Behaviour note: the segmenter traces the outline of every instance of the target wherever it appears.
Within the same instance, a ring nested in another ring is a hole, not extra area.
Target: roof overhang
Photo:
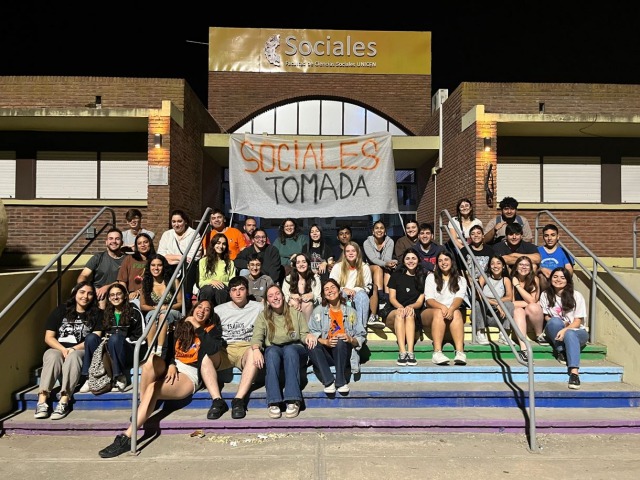
[[[392,140],[395,169],[411,169],[418,168],[427,163],[432,163],[437,159],[439,150],[439,137],[435,136],[393,136]],[[219,166],[228,167],[229,163],[229,134],[210,134],[205,134],[204,143],[205,151]],[[278,135],[279,138],[290,140],[317,141],[341,139],[350,137],[336,136],[306,136]]]
[[[537,137],[573,137],[592,138],[596,137],[613,138],[631,138],[640,137],[640,115],[632,116],[619,116],[596,114],[562,115],[544,114],[516,114],[486,113],[483,105],[477,105],[464,115],[462,123],[462,131],[473,123],[479,122],[496,124],[498,137],[502,136]]]

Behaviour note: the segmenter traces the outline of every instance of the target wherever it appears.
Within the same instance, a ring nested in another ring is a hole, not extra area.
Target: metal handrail
[[[637,269],[637,246],[638,224],[638,220],[640,219],[640,215],[634,218],[632,232],[633,230],[633,270]]]
[[[40,278],[44,276],[54,264],[56,264],[57,274],[55,279],[42,289],[36,299],[23,314],[16,316],[14,322],[0,338],[0,344],[26,314],[49,290],[55,284],[57,284],[57,304],[62,304],[62,277],[75,263],[93,243],[105,229],[109,228],[116,225],[116,215],[114,210],[109,207],[103,207],[51,260],[13,299],[0,313],[0,322],[13,306],[17,304],[32,286],[36,284]],[[74,257],[64,269],[62,267],[62,258],[76,241],[85,234],[85,232],[95,224],[102,215],[107,211],[111,213],[111,222],[106,222],[87,243]]]
[[[476,343],[475,322],[475,309],[477,293],[481,297],[495,321],[500,331],[505,338],[517,362],[527,366],[528,372],[529,412],[529,447],[531,451],[539,451],[536,434],[535,389],[532,346],[525,332],[521,332],[513,318],[507,310],[498,293],[489,280],[468,244],[464,243],[463,248],[469,254],[470,264],[467,263],[461,249],[451,236],[448,229],[443,223],[443,216],[447,218],[449,228],[453,227],[458,238],[464,238],[459,226],[454,222],[448,210],[444,209],[439,216],[439,239],[442,246],[442,232],[447,233],[457,253],[471,272],[470,276],[473,283],[471,287],[472,297],[472,341]],[[515,345],[491,306],[488,299],[475,276],[476,270],[482,276],[498,304],[502,309],[512,329],[520,340],[525,344],[528,355],[527,362],[524,362],[515,350]]]
[[[131,449],[130,453],[135,455],[137,448],[137,415],[139,391],[139,382],[140,352],[148,334],[159,313],[171,288],[166,288],[159,300],[155,309],[141,336],[135,343],[133,359],[132,392],[131,423],[132,432],[131,439]],[[197,262],[193,260],[185,270],[184,266],[188,255],[191,250],[194,243],[200,232],[207,234],[210,228],[209,223],[209,218],[212,210],[209,206],[205,211],[196,229],[196,232],[191,239],[183,255],[178,263],[172,276],[169,282],[170,286],[174,284],[180,274],[182,273],[178,288],[174,293],[169,304],[169,309],[174,302],[179,289],[183,287],[185,279],[189,269],[193,268],[197,268]],[[147,351],[143,360],[148,359],[159,333],[164,325],[166,319],[166,315],[158,324],[155,335],[151,341],[147,346]],[[187,298],[183,291],[183,306]],[[186,309],[183,308],[183,315]]]
[[[595,328],[597,319],[596,310],[597,295],[599,291],[605,293],[608,297],[616,302],[616,306],[640,329],[640,321],[637,320],[637,314],[624,302],[617,302],[618,299],[609,291],[603,281],[599,279],[598,270],[600,268],[610,275],[610,278],[633,299],[640,304],[640,299],[627,284],[623,281],[583,243],[552,213],[548,210],[541,210],[536,216],[535,226],[536,234],[536,244],[538,244],[538,233],[545,225],[540,226],[540,216],[545,215],[551,218],[555,225],[562,229],[593,261],[592,271],[578,259],[560,239],[559,245],[566,249],[583,271],[591,280],[588,322],[589,327],[588,330],[590,341],[595,343]]]

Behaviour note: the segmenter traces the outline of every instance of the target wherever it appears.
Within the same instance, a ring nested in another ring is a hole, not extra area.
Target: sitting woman
[[[511,275],[511,279],[513,290],[513,296],[514,310],[513,317],[516,324],[525,337],[527,334],[527,326],[530,325],[534,332],[536,340],[539,344],[544,344],[548,343],[543,332],[544,317],[539,302],[540,293],[539,278],[534,272],[533,264],[530,258],[526,256],[521,256],[515,262],[512,268]],[[519,339],[520,355],[524,362],[528,361],[528,356],[525,343]]]
[[[421,314],[422,325],[426,332],[431,332],[430,336],[433,342],[433,348],[432,363],[439,365],[448,365],[451,361],[442,351],[446,331],[449,330],[455,349],[454,364],[463,365],[467,363],[464,351],[464,319],[460,309],[463,302],[467,286],[466,278],[459,273],[452,255],[447,249],[437,254],[436,265],[433,275],[428,275],[425,284],[425,298],[427,307]]]
[[[282,287],[285,301],[291,308],[302,312],[306,320],[308,321],[315,306],[319,304],[321,300],[321,282],[319,276],[313,273],[310,267],[310,260],[307,254],[300,253],[294,256],[294,268],[289,275],[285,277]]]
[[[209,243],[206,256],[199,260],[198,267],[198,272],[195,291],[199,288],[198,299],[203,300],[208,300],[214,307],[225,302],[229,301],[228,284],[230,279],[236,276],[236,268],[234,263],[230,258],[227,237],[221,233],[216,233]]]
[[[567,365],[569,375],[568,388],[573,389],[580,389],[580,380],[579,376],[580,356],[581,349],[587,343],[589,336],[585,326],[586,318],[586,304],[583,295],[574,289],[572,274],[564,267],[557,267],[550,273],[550,286],[541,294],[540,303],[546,323],[545,331],[546,337],[553,347],[559,362]]]
[[[153,352],[157,356],[163,355],[169,325],[178,321],[181,317],[183,297],[182,290],[178,288],[178,279],[173,286],[168,286],[172,275],[168,263],[162,254],[150,255],[143,278],[141,301],[141,310],[145,317],[145,325],[149,323],[155,310],[166,289],[170,288],[160,309],[158,316],[148,332],[147,345],[151,348],[159,325],[163,319],[167,319],[158,334],[157,345]],[[175,299],[175,303],[171,304],[171,300],[175,291],[179,292]]]
[[[133,356],[136,341],[142,336],[144,323],[142,313],[133,302],[128,301],[128,293],[125,287],[117,282],[108,287],[106,294],[107,301],[103,315],[102,330],[108,338],[106,345],[111,361],[114,386],[118,391],[122,392],[126,389],[129,379],[129,371],[133,365]],[[83,365],[83,375],[88,376],[88,370],[94,353],[101,341],[98,335],[90,333],[85,340],[85,355]],[[87,380],[80,390],[81,394],[89,392],[89,383]]]
[[[374,287],[372,291],[370,304],[371,316],[370,321],[380,324],[379,327],[384,328],[384,323],[377,318],[379,304],[384,306],[388,301],[388,289],[387,284],[391,274],[395,269],[398,264],[397,260],[393,258],[394,250],[394,241],[387,234],[385,224],[379,220],[374,223],[372,230],[372,234],[363,242],[363,248],[365,256],[370,268]]]
[[[396,335],[399,351],[397,365],[404,366],[404,365],[415,366],[417,363],[414,352],[414,346],[416,342],[416,331],[419,327],[420,315],[424,307],[424,290],[426,274],[415,250],[411,248],[404,252],[402,259],[402,265],[392,274],[388,284],[389,290],[389,302],[393,308],[386,319],[386,324]]]
[[[313,334],[309,333],[307,321],[300,311],[289,308],[285,302],[283,293],[279,285],[272,285],[266,292],[266,304],[264,309],[258,316],[255,322],[251,341],[254,364],[259,369],[266,367],[265,380],[265,385],[268,408],[268,414],[270,418],[281,418],[281,403],[286,402],[285,418],[293,418],[298,416],[302,399],[300,367],[306,365],[308,360],[307,348],[314,348],[317,342],[316,338]],[[284,396],[281,387],[281,371],[284,371]],[[264,356],[260,350],[264,349]]]
[[[365,331],[368,325],[367,320],[369,313],[369,295],[372,289],[372,282],[371,273],[368,265],[363,262],[362,255],[359,245],[355,241],[350,241],[345,245],[342,259],[332,269],[330,273],[330,278],[336,280],[341,288],[341,295],[347,300],[347,304],[351,304],[356,309],[358,321]],[[351,360],[351,370],[354,374],[360,372],[360,359],[358,351],[353,350]],[[371,326],[375,328],[380,328],[373,325]]]
[[[351,357],[351,352],[355,349],[360,349],[366,340],[366,331],[358,321],[355,309],[346,305],[346,301],[340,294],[340,287],[336,280],[330,278],[322,285],[322,304],[315,308],[309,322],[309,330],[317,339],[317,345],[313,348],[309,348],[309,356],[318,373],[318,377],[324,386],[324,393],[333,394],[337,391],[342,394],[347,394],[350,390],[345,372]],[[335,366],[335,378],[331,371],[330,366]]]
[[[330,267],[335,263],[334,260],[332,251],[330,247],[325,241],[323,232],[318,224],[314,224],[310,227],[309,234],[309,242],[302,252],[308,254],[311,261],[311,269],[313,273],[319,275],[322,282],[328,279]]]
[[[491,309],[479,298],[476,304],[476,317],[477,339],[479,344],[489,344],[485,331],[485,325],[495,325],[495,319],[491,310],[493,311],[501,322],[506,332],[510,331],[511,325],[507,316],[507,312],[513,317],[514,311],[512,283],[509,277],[508,268],[506,263],[501,255],[493,255],[490,259],[486,267],[485,272],[489,282],[503,303],[507,311],[505,312],[496,299],[495,295],[482,276],[478,277],[478,283],[482,289],[482,293],[487,299],[491,307]],[[504,335],[500,331],[498,339],[500,343],[507,344],[508,342]]]
[[[304,251],[309,242],[309,237],[305,234],[301,232],[301,228],[295,220],[291,218],[286,218],[281,224],[279,228],[278,238],[272,244],[278,251],[280,256],[281,264],[284,268],[284,275],[288,275],[293,268],[292,261],[293,256]]]
[[[154,411],[158,400],[181,400],[195,393],[201,386],[200,370],[202,369],[202,379],[210,394],[216,395],[217,380],[211,382],[211,377],[204,372],[212,368],[212,363],[224,343],[220,326],[209,302],[205,300],[196,303],[187,317],[178,321],[173,332],[173,348],[169,349],[167,361],[152,354],[143,366],[140,383],[140,399],[136,421],[129,426],[125,432],[116,436],[112,444],[101,450],[98,455],[103,458],[112,458],[131,450],[131,438],[144,424]]]
[[[61,304],[51,313],[46,322],[44,341],[48,347],[43,356],[43,364],[38,391],[38,399],[34,417],[39,420],[51,416],[51,420],[58,420],[67,416],[70,411],[70,401],[80,379],[84,356],[84,340],[92,332],[97,335],[101,335],[102,311],[98,308],[94,286],[89,282],[82,282],[75,285],[65,304]],[[48,401],[50,394],[57,380],[60,380],[59,403],[51,415]]]
[[[135,237],[133,254],[126,256],[121,265],[118,272],[117,281],[126,287],[129,293],[129,300],[133,302],[139,307],[140,305],[140,298],[142,290],[142,280],[149,256],[156,253],[152,238],[148,233],[140,233]]]

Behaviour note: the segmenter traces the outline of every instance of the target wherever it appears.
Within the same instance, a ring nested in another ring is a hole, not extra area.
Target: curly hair
[[[127,326],[131,324],[136,309],[129,301],[129,294],[125,286],[119,283],[112,283],[109,287],[106,293],[107,302],[106,303],[103,315],[103,320],[102,324],[103,330],[107,331],[116,325],[115,316],[115,309],[109,298],[109,294],[113,289],[117,289],[121,291],[123,296],[123,303],[121,307],[120,316],[118,326]]]
[[[325,296],[324,287],[328,284],[333,284],[338,290],[339,293],[340,291],[340,286],[336,280],[331,278],[329,278],[322,283],[321,297],[322,299],[322,306],[326,306],[329,304],[328,303]],[[346,298],[339,294],[338,295],[339,300],[342,305],[346,304]]]
[[[151,264],[153,260],[161,260],[162,264],[162,280],[166,287],[170,286],[170,281],[172,276],[172,272],[166,259],[163,255],[157,253],[148,256],[147,263],[143,276],[142,287],[142,291],[145,301],[149,305],[155,305],[151,297],[151,293],[153,290],[154,278],[151,272]]]
[[[187,351],[195,341],[196,335],[196,329],[192,323],[186,320],[193,315],[198,306],[206,302],[210,305],[210,313],[209,317],[202,326],[207,327],[217,322],[218,317],[214,314],[212,305],[209,300],[205,300],[203,299],[194,304],[187,315],[181,318],[176,324],[174,332],[174,338],[176,342],[176,347],[182,351]]]
[[[291,218],[287,218],[282,221],[279,227],[278,233],[279,239],[281,244],[286,244],[286,239],[290,238],[295,241],[297,240],[301,232],[300,226],[298,224],[295,219]],[[294,224],[294,231],[291,236],[287,236],[284,231],[284,225],[289,221]]]

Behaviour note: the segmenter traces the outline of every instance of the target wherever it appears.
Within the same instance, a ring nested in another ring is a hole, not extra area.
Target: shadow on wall
[[[3,203],[0,198],[0,258],[6,246],[8,237],[8,220],[6,211]]]

